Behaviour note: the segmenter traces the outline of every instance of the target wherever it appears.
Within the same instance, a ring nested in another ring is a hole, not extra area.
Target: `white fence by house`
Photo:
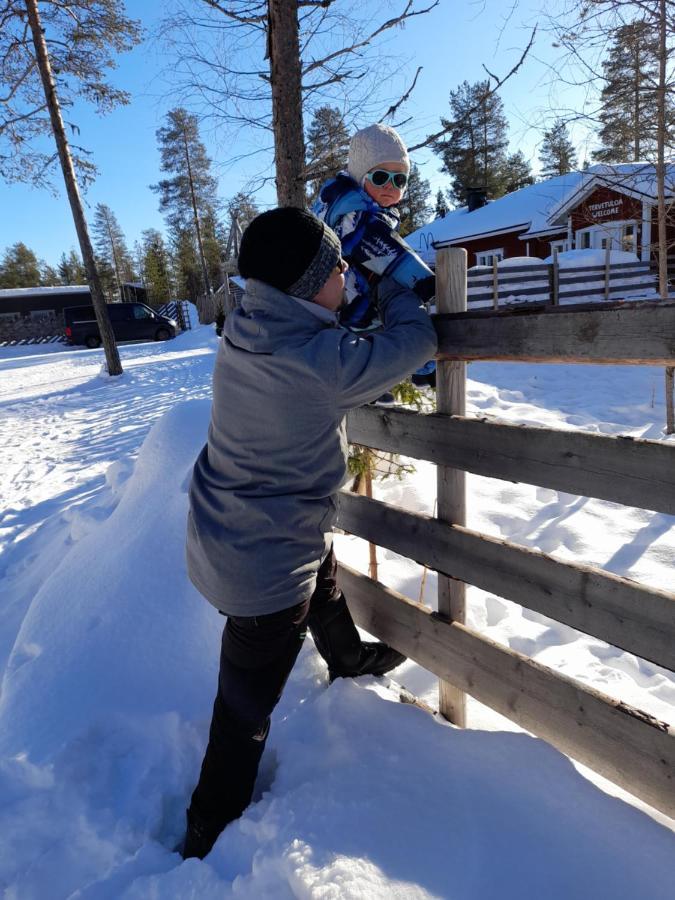
[[[559,264],[534,261],[532,263],[511,266],[475,267],[468,272],[468,309],[496,307],[514,303],[549,303],[554,304],[577,303],[581,301],[634,299],[640,296],[654,297],[657,287],[657,278],[649,262],[613,263],[609,266],[599,265],[566,267]]]

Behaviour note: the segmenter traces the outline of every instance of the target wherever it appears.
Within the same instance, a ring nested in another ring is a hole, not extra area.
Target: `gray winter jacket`
[[[373,400],[436,353],[437,341],[431,321],[413,292],[387,279],[380,283],[379,298],[384,330],[358,335],[320,319],[293,298],[261,282],[249,278],[241,307],[228,317],[214,368],[212,417],[207,442],[195,464],[191,485],[187,543],[188,572],[194,585],[217,608],[228,615],[255,616],[279,611],[306,600],[313,593],[317,571],[330,546],[336,511],[334,495],[346,480],[347,445],[344,418],[347,411]]]

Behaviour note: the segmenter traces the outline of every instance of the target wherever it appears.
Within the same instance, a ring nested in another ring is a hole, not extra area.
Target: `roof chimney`
[[[487,192],[485,188],[469,188],[467,195],[467,200],[468,212],[472,212],[486,205],[487,203]]]

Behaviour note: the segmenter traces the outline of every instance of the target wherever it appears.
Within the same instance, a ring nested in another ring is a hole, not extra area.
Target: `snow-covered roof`
[[[88,285],[62,285],[58,286],[36,287],[0,289],[0,300],[56,295],[62,294],[83,293],[89,293],[90,289]]]
[[[586,176],[572,193],[565,197],[550,211],[549,220],[550,224],[557,224],[567,215],[568,211],[576,206],[597,187],[607,187],[640,200],[655,200],[657,196],[657,183],[655,166],[648,162],[634,162],[630,163],[610,165],[602,164],[590,167],[584,174]],[[675,162],[667,162],[666,167],[666,176],[665,191],[667,196],[673,196],[675,185]]]
[[[434,248],[471,239],[493,236],[497,239],[502,234],[522,229],[521,238],[557,233],[567,225],[563,218],[570,207],[580,202],[584,195],[601,184],[641,198],[656,198],[655,167],[651,164],[638,162],[618,165],[595,165],[584,171],[577,171],[521,188],[471,212],[465,207],[454,210],[405,237],[406,241],[426,260],[433,259]],[[669,163],[667,170],[667,181],[671,194],[675,178],[675,163]]]
[[[548,212],[565,197],[576,191],[584,176],[582,172],[574,172],[525,187],[493,201],[471,213],[466,206],[450,212],[444,216],[406,236],[406,241],[418,252],[424,253],[435,247],[458,242],[470,238],[494,236],[521,228],[537,232],[548,228]]]

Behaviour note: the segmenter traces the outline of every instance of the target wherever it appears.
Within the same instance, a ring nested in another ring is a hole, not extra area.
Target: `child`
[[[382,276],[388,276],[400,284],[410,288],[426,303],[435,294],[435,278],[432,272],[398,234],[399,216],[396,206],[401,201],[408,181],[410,166],[407,149],[394,128],[380,124],[375,124],[355,133],[350,143],[347,172],[341,172],[322,187],[313,211],[337,233],[341,241],[343,257],[349,262],[350,268],[346,275],[346,305],[340,317],[341,324],[356,332],[379,326],[376,308],[372,301],[372,289]],[[435,376],[435,366],[427,364],[425,370],[430,367]]]

